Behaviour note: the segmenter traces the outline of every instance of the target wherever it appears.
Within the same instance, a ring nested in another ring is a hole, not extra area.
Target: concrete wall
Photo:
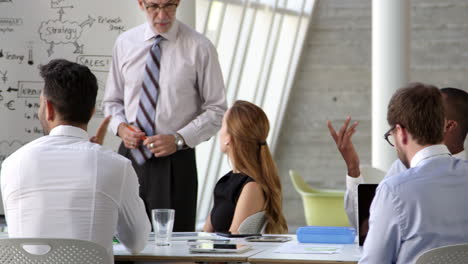
[[[370,164],[371,136],[371,0],[318,0],[316,11],[312,19],[309,35],[303,54],[301,63],[291,95],[282,129],[276,154],[276,158],[283,184],[284,194],[284,209],[287,220],[291,226],[305,225],[302,203],[289,178],[288,171],[291,167],[297,170],[315,187],[345,189],[345,165],[330,136],[325,122],[330,119],[337,128],[342,124],[347,115],[360,122],[354,141],[361,159],[361,164]],[[458,87],[468,90],[468,0],[412,0],[412,63],[411,80],[431,83],[441,87],[447,86]]]

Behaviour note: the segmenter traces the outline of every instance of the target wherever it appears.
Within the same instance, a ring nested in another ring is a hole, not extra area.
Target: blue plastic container
[[[356,233],[355,229],[350,227],[340,227],[318,226],[307,226],[305,227],[301,227],[296,231],[298,241],[301,243],[316,243],[339,244],[350,244],[354,243],[355,239]]]

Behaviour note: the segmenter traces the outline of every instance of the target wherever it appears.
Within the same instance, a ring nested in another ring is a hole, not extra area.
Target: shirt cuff
[[[191,148],[193,148],[201,142],[198,142],[198,138],[196,135],[197,133],[195,128],[190,124],[177,131],[177,133],[181,135],[184,140],[186,145]]]
[[[122,117],[118,116],[113,116],[109,124],[109,128],[114,134],[114,135],[118,136],[118,128],[121,123],[127,123],[126,119]]]
[[[363,177],[361,175],[357,177],[352,177],[348,175],[346,175],[346,184],[347,190],[351,190],[353,191],[355,190],[357,185],[364,183]]]

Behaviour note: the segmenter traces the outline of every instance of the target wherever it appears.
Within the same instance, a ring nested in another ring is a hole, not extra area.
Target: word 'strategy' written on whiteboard
[[[88,66],[98,79],[99,89],[95,115],[90,123],[89,132],[91,137],[104,115],[100,107],[111,62],[114,43],[119,34],[144,22],[145,18],[138,7],[137,1],[93,0],[37,0],[33,1],[15,0],[0,0],[0,58],[0,118],[2,125],[0,131],[0,165],[12,153],[25,144],[43,135],[38,115],[39,105],[39,96],[44,85],[37,66],[48,63],[51,59],[62,58]]]

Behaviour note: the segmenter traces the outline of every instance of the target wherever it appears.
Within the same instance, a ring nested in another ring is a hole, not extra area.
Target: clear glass
[[[173,229],[175,214],[175,209],[152,209],[152,220],[153,228],[155,235],[155,242],[157,246],[171,246],[171,238]]]

